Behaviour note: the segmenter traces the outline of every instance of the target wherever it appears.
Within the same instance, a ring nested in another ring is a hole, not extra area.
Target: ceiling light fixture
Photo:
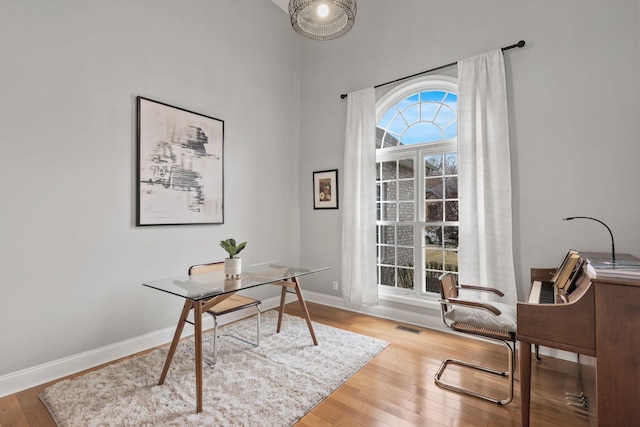
[[[289,12],[291,24],[296,32],[310,39],[322,41],[335,39],[340,37],[347,33],[354,24],[357,8],[355,0],[290,0],[289,5]]]
[[[317,13],[318,17],[322,18],[326,18],[328,16],[329,12],[329,8],[326,4],[322,3],[318,5],[317,9]]]

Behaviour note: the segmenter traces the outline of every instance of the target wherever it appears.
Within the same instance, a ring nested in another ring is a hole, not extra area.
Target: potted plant
[[[236,256],[246,247],[247,242],[236,244],[236,240],[232,238],[220,241],[220,246],[227,252],[229,256],[225,260],[225,275],[228,277],[234,277],[239,276],[242,270],[241,265],[241,258]]]

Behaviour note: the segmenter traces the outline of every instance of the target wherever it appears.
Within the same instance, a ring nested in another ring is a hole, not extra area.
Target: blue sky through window
[[[399,141],[398,145],[408,145],[433,142],[457,137],[457,94],[438,90],[416,93],[400,101],[388,109],[378,122],[377,127],[390,134]]]

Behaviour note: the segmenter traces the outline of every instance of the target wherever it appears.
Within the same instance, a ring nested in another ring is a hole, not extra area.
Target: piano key
[[[528,303],[537,304],[551,304],[555,303],[555,290],[552,282],[542,281],[534,281],[532,285],[531,291],[529,296]]]

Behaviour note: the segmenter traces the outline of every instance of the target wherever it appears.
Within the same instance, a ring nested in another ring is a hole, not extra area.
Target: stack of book
[[[590,275],[595,278],[617,278],[636,279],[640,279],[640,261],[618,261],[614,264],[610,262],[605,262],[590,260],[588,266]]]

